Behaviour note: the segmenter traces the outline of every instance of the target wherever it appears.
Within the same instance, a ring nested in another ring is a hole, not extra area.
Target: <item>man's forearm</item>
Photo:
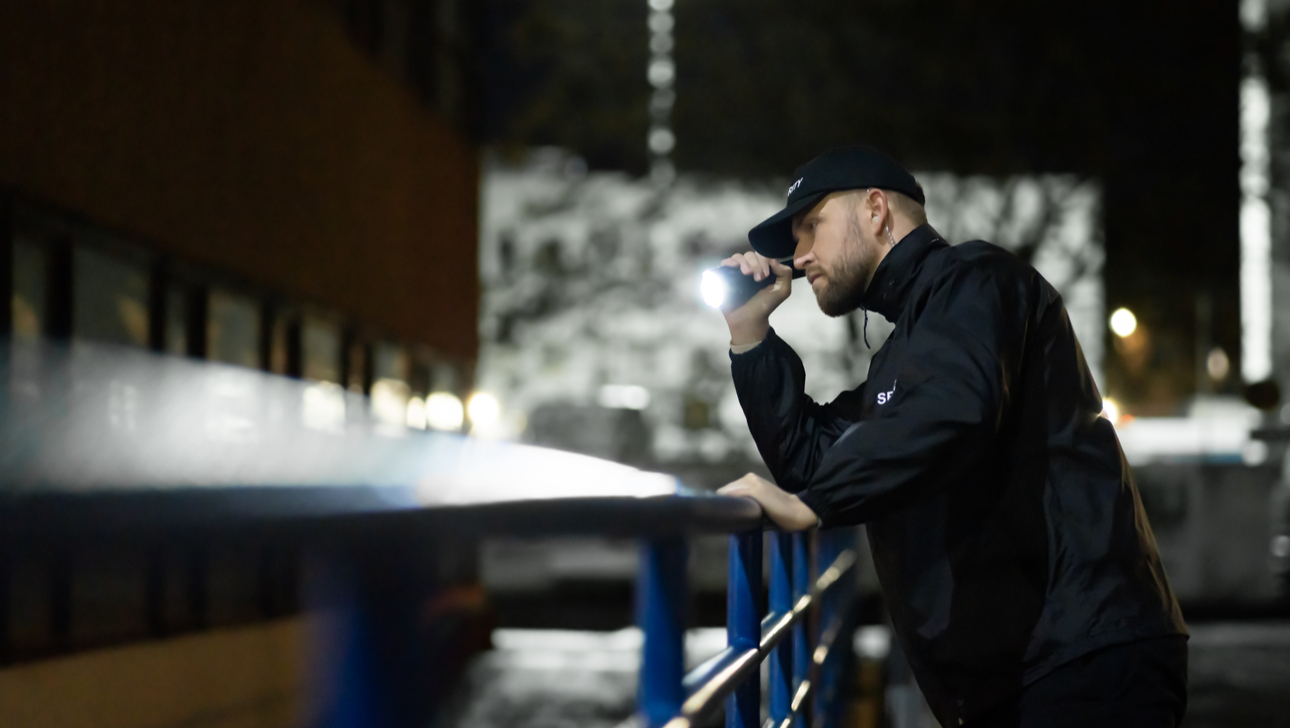
[[[800,418],[815,408],[804,392],[804,371],[795,353],[772,332],[764,340],[742,354],[731,348],[732,376],[739,401],[754,440],[765,463],[781,486],[792,493],[801,490],[809,479],[819,426],[801,426]]]

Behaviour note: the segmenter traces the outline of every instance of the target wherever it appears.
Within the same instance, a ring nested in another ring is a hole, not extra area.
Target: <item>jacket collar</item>
[[[863,308],[873,311],[894,322],[904,308],[920,270],[923,261],[932,251],[949,246],[929,224],[923,224],[910,232],[893,247],[882,260],[862,298]]]

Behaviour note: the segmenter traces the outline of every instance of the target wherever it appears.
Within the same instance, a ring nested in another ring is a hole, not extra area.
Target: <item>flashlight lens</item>
[[[725,301],[727,294],[727,284],[720,275],[711,270],[703,271],[701,279],[701,294],[706,304],[714,308],[720,308]]]

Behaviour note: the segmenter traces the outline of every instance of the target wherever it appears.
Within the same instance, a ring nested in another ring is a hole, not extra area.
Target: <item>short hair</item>
[[[883,190],[887,195],[890,209],[906,218],[917,227],[928,222],[924,206],[912,198],[900,192],[889,190]]]

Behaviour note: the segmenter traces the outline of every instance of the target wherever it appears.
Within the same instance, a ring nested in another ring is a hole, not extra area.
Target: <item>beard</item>
[[[854,219],[848,222],[848,233],[843,247],[845,254],[832,269],[826,272],[826,286],[816,293],[817,303],[821,311],[831,317],[843,316],[859,308],[875,267],[875,253],[864,245],[859,228]]]

